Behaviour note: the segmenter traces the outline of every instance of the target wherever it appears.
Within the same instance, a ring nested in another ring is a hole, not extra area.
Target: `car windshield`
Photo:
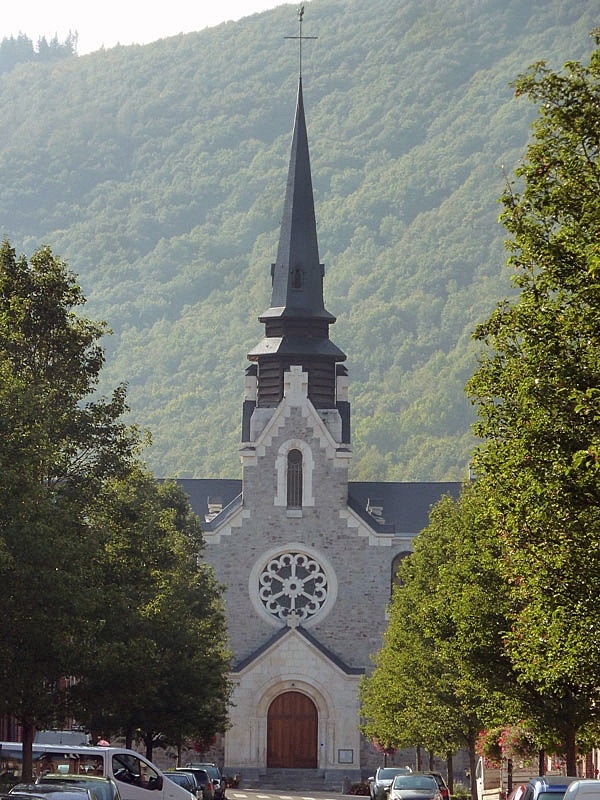
[[[78,786],[82,788],[86,788],[90,789],[97,800],[112,800],[118,797],[118,791],[115,784],[111,783],[109,780],[98,777],[79,775],[63,776],[65,775],[49,775],[38,778],[35,785],[56,784],[62,784],[68,789]]]
[[[434,778],[427,776],[403,775],[397,775],[394,780],[393,785],[393,789],[427,789],[434,792],[437,791],[437,785]]]
[[[406,768],[381,768],[378,772],[377,776],[379,780],[384,779],[392,779],[396,776],[400,774],[406,774],[407,771]]]
[[[551,788],[545,791],[541,792],[537,795],[537,800],[560,800],[563,798],[566,791],[566,787],[557,787],[554,789]]]
[[[189,789],[192,785],[191,777],[186,774],[182,773],[175,773],[165,772],[164,774],[171,780],[176,783]]]

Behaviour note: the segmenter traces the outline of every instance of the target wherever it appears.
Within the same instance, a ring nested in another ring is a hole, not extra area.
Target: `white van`
[[[33,763],[34,779],[44,774],[53,773],[98,775],[113,778],[117,783],[122,800],[195,800],[194,796],[182,787],[169,780],[157,767],[137,752],[128,749],[108,746],[74,746],[45,743],[33,743]],[[16,775],[21,774],[22,750],[22,743],[0,742],[0,772],[11,772]]]
[[[575,781],[568,786],[565,796],[569,800],[600,800],[600,780],[594,779],[581,779]]]

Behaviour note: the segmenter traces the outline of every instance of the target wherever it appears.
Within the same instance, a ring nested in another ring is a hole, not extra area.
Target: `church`
[[[259,317],[265,336],[249,350],[241,422],[242,480],[179,479],[202,523],[206,543],[204,557],[225,589],[229,644],[234,656],[231,726],[224,738],[224,772],[251,781],[279,769],[309,769],[329,782],[365,779],[382,757],[361,735],[358,693],[360,678],[372,668],[372,656],[380,647],[387,622],[386,613],[398,562],[411,551],[412,540],[428,522],[429,509],[444,494],[459,495],[459,483],[348,482],[348,471],[352,454],[349,380],[344,351],[329,338],[335,317],[325,309],[323,291],[324,268],[319,257],[307,133],[300,76],[284,205],[276,262],[271,267],[272,289],[269,307]]]

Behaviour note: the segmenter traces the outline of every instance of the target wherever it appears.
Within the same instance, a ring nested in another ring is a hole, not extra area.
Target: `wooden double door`
[[[318,744],[318,713],[315,705],[309,697],[299,692],[291,691],[280,694],[274,699],[269,708],[267,722],[267,768],[280,768],[312,769],[317,768]]]

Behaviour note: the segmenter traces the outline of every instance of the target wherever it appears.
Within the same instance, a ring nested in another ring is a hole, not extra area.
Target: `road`
[[[343,797],[342,792],[308,792],[281,790],[239,789],[227,789],[227,796],[228,800],[339,800]]]

